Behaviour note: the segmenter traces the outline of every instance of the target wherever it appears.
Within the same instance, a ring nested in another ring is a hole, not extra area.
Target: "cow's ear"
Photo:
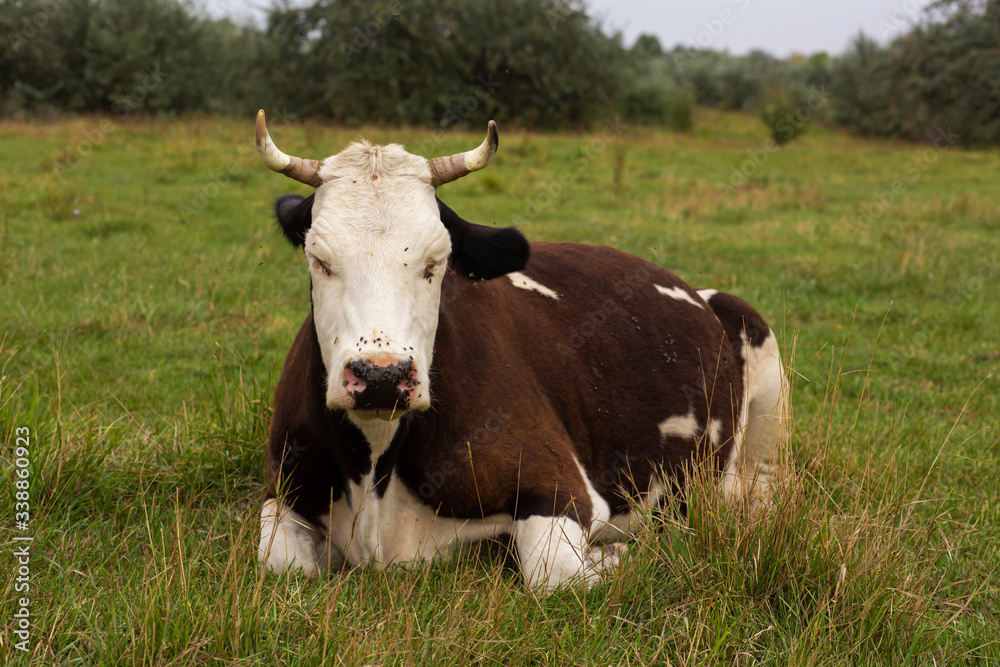
[[[307,197],[295,194],[289,194],[278,199],[275,205],[275,213],[279,226],[286,237],[294,247],[304,247],[306,233],[311,225],[314,194]]]
[[[438,199],[438,204],[442,222],[450,234],[452,245],[451,264],[459,272],[474,279],[487,280],[525,269],[529,258],[530,248],[527,240],[519,230],[513,227],[497,229],[465,221]]]

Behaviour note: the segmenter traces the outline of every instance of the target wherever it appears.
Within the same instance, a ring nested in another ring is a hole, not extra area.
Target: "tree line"
[[[482,126],[490,117],[531,129],[590,128],[616,116],[634,123],[666,125],[682,132],[691,128],[698,105],[759,113],[779,143],[790,140],[816,119],[843,126],[861,135],[928,140],[945,127],[953,130],[964,144],[1000,143],[1000,0],[940,0],[925,10],[916,24],[897,31],[887,45],[860,34],[843,55],[817,54],[780,59],[758,50],[745,55],[679,46],[666,51],[654,36],[644,35],[627,48],[618,34],[607,34],[578,0],[322,0],[303,6],[279,0],[269,9],[263,28],[209,17],[178,0],[7,0],[0,15],[0,114],[42,116],[65,113],[246,115],[261,107],[348,124],[373,123],[437,127]]]

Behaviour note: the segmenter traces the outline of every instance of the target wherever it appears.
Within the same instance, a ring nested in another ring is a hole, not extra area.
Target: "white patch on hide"
[[[668,288],[654,284],[654,287],[662,294],[679,301],[684,301],[699,308],[705,309],[703,305],[697,301],[683,289],[679,287]]]
[[[369,418],[355,411],[347,411],[349,419],[362,433],[369,444],[373,464],[377,461],[389,446],[399,427],[399,419]],[[397,413],[396,417],[401,416]]]
[[[580,463],[573,458],[584,481],[591,504],[592,509],[591,524],[588,533],[595,538],[603,533],[606,528],[611,528],[614,533],[614,528],[610,523],[611,517],[610,506],[594,487],[586,471]],[[607,539],[613,536],[609,535],[599,539]]]
[[[722,421],[718,419],[711,419],[708,432],[709,438],[709,444],[713,449],[717,448],[721,445]]]
[[[681,416],[673,416],[666,419],[659,424],[659,428],[662,440],[668,437],[678,437],[688,439],[693,439],[697,437],[700,432],[700,426],[692,409],[687,415]]]
[[[536,292],[542,295],[553,299],[557,300],[561,297],[554,291],[531,278],[520,272],[507,273],[507,277],[515,287]]]
[[[710,303],[710,301],[719,291],[712,289],[702,289],[697,291],[698,295],[707,303]]]
[[[497,514],[476,520],[441,517],[404,485],[393,472],[381,498],[376,494],[374,473],[369,473],[358,483],[350,482],[351,504],[343,497],[332,505],[330,515],[323,520],[328,533],[331,546],[344,555],[352,565],[372,564],[376,566],[413,563],[450,555],[458,545],[511,533],[514,521],[509,515]]]

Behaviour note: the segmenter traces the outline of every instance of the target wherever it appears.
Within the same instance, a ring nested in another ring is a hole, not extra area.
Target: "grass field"
[[[752,117],[701,111],[692,135],[614,126],[590,136],[504,133],[492,166],[440,190],[440,197],[470,221],[518,224],[530,238],[613,245],[666,266],[694,285],[732,291],[756,305],[778,333],[793,383],[794,426],[789,449],[797,475],[773,514],[754,522],[718,506],[705,484],[694,487],[687,520],[652,515],[616,576],[588,592],[564,590],[544,599],[527,592],[503,547],[417,570],[353,571],[326,581],[263,575],[255,565],[264,445],[273,390],[285,354],[310,302],[305,262],[278,235],[270,212],[276,195],[307,189],[263,168],[252,146],[253,121],[198,119],[173,122],[83,118],[51,124],[0,123],[0,437],[3,443],[2,595],[0,657],[12,664],[147,665],[256,664],[652,665],[989,664],[1000,659],[1000,448],[997,373],[1000,363],[1000,153],[860,140],[819,128],[776,153],[765,150],[765,128]],[[359,134],[431,155],[472,148],[482,136],[419,130],[343,129],[270,120],[271,134],[284,151],[318,158],[335,152]],[[15,529],[18,428],[29,432],[30,526]],[[16,649],[20,597],[30,597],[29,653]],[[30,547],[29,592],[18,591],[16,548]]]

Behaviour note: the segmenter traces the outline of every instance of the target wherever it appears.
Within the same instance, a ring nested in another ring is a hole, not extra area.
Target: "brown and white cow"
[[[475,151],[429,160],[407,153],[401,146],[355,143],[323,162],[284,155],[270,140],[261,110],[257,119],[257,147],[268,167],[317,188],[312,196],[287,195],[277,201],[276,214],[285,236],[304,251],[310,268],[312,309],[293,342],[277,390],[267,458],[268,491],[261,513],[260,561],[275,572],[297,567],[312,575],[343,561],[354,565],[408,563],[450,554],[460,542],[510,534],[527,584],[546,591],[568,580],[590,583],[607,564],[593,545],[626,537],[635,507],[659,503],[665,493],[679,493],[689,465],[706,460],[716,468],[726,497],[766,498],[775,478],[784,411],[784,376],[775,337],[755,310],[736,296],[692,288],[661,267],[614,249],[562,243],[528,243],[516,228],[495,229],[466,222],[436,198],[436,187],[488,165],[499,141],[492,121],[485,141]]]

